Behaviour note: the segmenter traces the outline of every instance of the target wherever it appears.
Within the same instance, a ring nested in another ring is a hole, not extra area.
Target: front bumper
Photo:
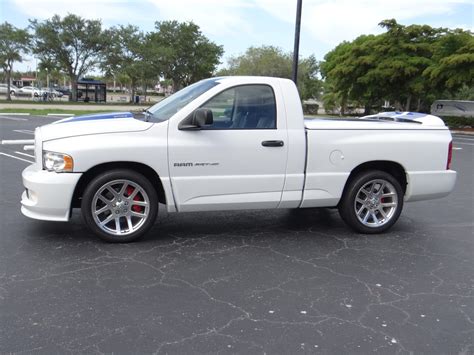
[[[38,169],[37,165],[34,164],[27,167],[22,174],[23,184],[26,190],[23,192],[21,202],[22,206],[20,211],[26,216],[35,219],[53,221],[68,221],[70,217],[71,204],[74,190],[82,174],[80,173],[56,173]]]

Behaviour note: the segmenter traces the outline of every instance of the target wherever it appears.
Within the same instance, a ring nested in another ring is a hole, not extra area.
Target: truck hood
[[[44,126],[40,127],[41,133],[41,140],[48,141],[57,139],[87,135],[114,133],[143,131],[148,129],[154,124],[135,119],[132,113],[128,112],[117,112],[113,113],[109,113],[88,115],[66,118]]]

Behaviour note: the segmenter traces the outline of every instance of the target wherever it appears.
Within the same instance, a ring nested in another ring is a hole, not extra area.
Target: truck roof
[[[275,77],[257,76],[223,76],[214,78],[211,79],[219,82],[228,82],[238,84],[256,84],[260,83],[271,84],[275,84],[282,81],[291,81],[290,79],[280,78]]]

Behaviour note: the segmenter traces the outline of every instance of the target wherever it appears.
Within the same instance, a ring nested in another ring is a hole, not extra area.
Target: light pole
[[[32,91],[32,99],[34,99],[34,95],[35,89],[38,85],[38,76],[39,70],[36,65],[35,74],[35,80],[33,85],[33,83],[31,84],[33,88]],[[38,94],[39,96],[39,92],[38,90]]]
[[[297,84],[298,71],[299,53],[300,34],[301,24],[302,1],[303,0],[297,0],[297,7],[295,27],[295,35],[294,44],[293,59],[292,78],[295,84]]]

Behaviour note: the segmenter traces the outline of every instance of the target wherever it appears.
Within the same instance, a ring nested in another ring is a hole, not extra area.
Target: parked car
[[[42,96],[42,90],[39,88],[31,86],[24,86],[18,90],[18,95],[25,96],[30,96],[39,97],[41,94]]]
[[[55,98],[57,97],[59,98],[63,96],[63,93],[59,91],[52,88],[41,88],[42,94],[47,93],[51,95],[51,97]]]
[[[445,196],[453,190],[457,173],[451,169],[452,138],[449,130],[440,118],[426,114],[394,113],[360,119],[304,119],[300,98],[295,84],[287,79],[256,77],[224,77],[201,81],[178,92],[148,109],[144,120],[135,119],[131,113],[112,113],[67,118],[36,129],[34,143],[36,162],[23,171],[23,183],[26,189],[21,200],[23,214],[32,218],[51,221],[68,221],[73,207],[81,207],[85,222],[96,235],[109,242],[129,242],[145,234],[153,225],[157,216],[159,202],[165,204],[168,212],[211,211],[246,209],[337,207],[344,221],[357,232],[373,234],[386,231],[398,220],[405,202],[433,199]]]
[[[54,87],[54,89],[62,93],[62,94],[67,96],[71,94],[71,90],[67,87]]]
[[[0,94],[6,95],[8,91],[8,85],[5,83],[0,83]],[[16,95],[19,89],[14,85],[10,85],[10,94],[12,95]]]

